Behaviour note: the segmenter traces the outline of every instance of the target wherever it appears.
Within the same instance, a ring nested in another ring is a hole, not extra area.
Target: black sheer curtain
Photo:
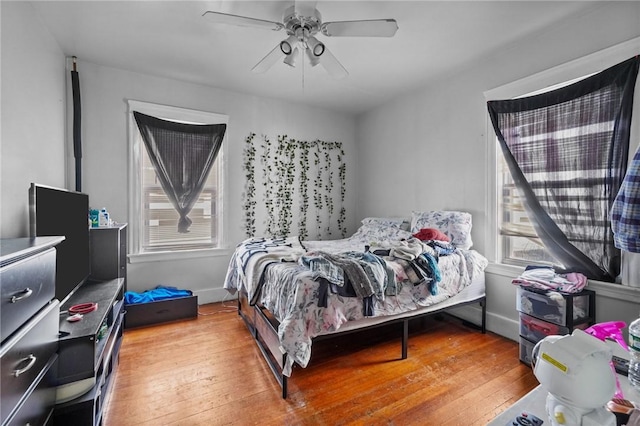
[[[638,71],[639,58],[635,57],[573,84],[550,92],[523,98],[488,102],[488,110],[502,151],[513,179],[525,201],[524,206],[537,234],[549,252],[568,270],[580,272],[592,279],[611,281],[619,274],[620,252],[614,245],[613,236],[608,218],[614,200],[626,172],[634,88]]]
[[[133,114],[141,134],[150,159],[154,167],[158,178],[163,189],[179,215],[178,232],[187,233],[192,222],[188,215],[200,194],[221,146],[226,129],[226,124],[208,124],[204,125],[188,124],[164,120],[134,111]]]

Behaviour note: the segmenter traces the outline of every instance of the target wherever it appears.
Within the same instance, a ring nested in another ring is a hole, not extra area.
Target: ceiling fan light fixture
[[[306,43],[308,47],[311,51],[314,56],[319,57],[324,53],[325,49],[325,45],[321,42],[311,35],[307,39]]]
[[[312,51],[308,46],[306,49],[306,53],[310,63],[312,67],[314,67],[320,63],[320,58],[319,56],[315,56]]]
[[[299,54],[299,50],[296,46],[291,53],[285,57],[284,61],[283,62],[288,65],[294,68],[296,64],[296,60]]]
[[[291,55],[294,50],[294,47],[298,41],[298,38],[294,35],[290,35],[287,39],[283,40],[280,44],[280,48],[282,52],[286,55]]]

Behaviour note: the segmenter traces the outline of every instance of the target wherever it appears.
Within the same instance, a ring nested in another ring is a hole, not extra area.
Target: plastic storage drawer
[[[526,365],[532,366],[532,361],[533,357],[532,355],[534,347],[536,343],[530,341],[520,336],[520,342],[519,346],[520,352],[519,358],[521,362],[528,364]]]
[[[564,335],[569,334],[569,328],[564,326],[559,325],[544,321],[526,314],[520,312],[520,336],[525,338],[535,343],[547,336],[552,335]]]
[[[549,297],[546,292],[533,289],[518,287],[517,292],[517,310],[522,313],[559,325],[573,328],[575,324],[579,324],[593,320],[595,307],[594,308],[595,300],[593,291],[587,290],[574,294],[562,294],[554,291],[554,297]]]

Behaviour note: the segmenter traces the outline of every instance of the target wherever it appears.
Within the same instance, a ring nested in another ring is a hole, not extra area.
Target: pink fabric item
[[[439,230],[434,228],[423,228],[418,232],[412,235],[422,241],[435,240],[449,242],[451,241],[449,237],[445,234]]]
[[[580,273],[576,272],[565,274],[556,274],[549,268],[526,270],[518,277],[512,280],[512,284],[527,287],[532,287],[545,290],[558,291],[564,293],[577,293],[583,290],[587,285],[588,281],[586,276]]]

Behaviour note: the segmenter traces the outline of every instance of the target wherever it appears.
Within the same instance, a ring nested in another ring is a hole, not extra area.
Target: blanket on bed
[[[301,255],[305,252],[298,236],[284,238],[251,238],[244,241],[238,245],[234,253],[227,272],[227,276],[225,282],[235,279],[240,279],[243,283],[249,296],[250,304],[254,305],[260,292],[266,267],[271,263],[280,262],[296,262]]]
[[[413,256],[413,243],[401,243],[391,240],[376,245],[389,256],[378,256],[387,265],[377,278],[372,275],[368,276],[370,281],[376,281],[371,310],[363,309],[363,297],[347,297],[320,283],[320,279],[333,278],[335,286],[345,278],[344,271],[313,271],[303,260],[308,254],[319,252],[342,256],[350,252],[363,252],[363,248],[370,243],[370,239],[351,238],[329,241],[305,241],[303,250],[308,250],[295,262],[284,262],[280,260],[298,254],[302,245],[294,236],[293,241],[283,241],[272,247],[270,240],[263,243],[268,247],[260,248],[261,243],[251,240],[239,245],[232,258],[225,281],[224,288],[233,293],[238,289],[245,289],[252,303],[260,303],[273,314],[279,322],[278,335],[282,351],[287,354],[287,361],[282,373],[289,376],[294,362],[305,368],[310,358],[312,340],[315,336],[336,332],[347,322],[361,320],[368,316],[383,317],[407,312],[439,303],[457,294],[483,273],[488,261],[480,254],[472,250],[462,250],[441,242],[438,247],[422,245],[424,251],[411,261],[392,256],[392,249],[397,246],[401,248],[393,253]],[[393,274],[393,279],[389,280],[389,273]],[[392,288],[392,292],[380,290]]]

